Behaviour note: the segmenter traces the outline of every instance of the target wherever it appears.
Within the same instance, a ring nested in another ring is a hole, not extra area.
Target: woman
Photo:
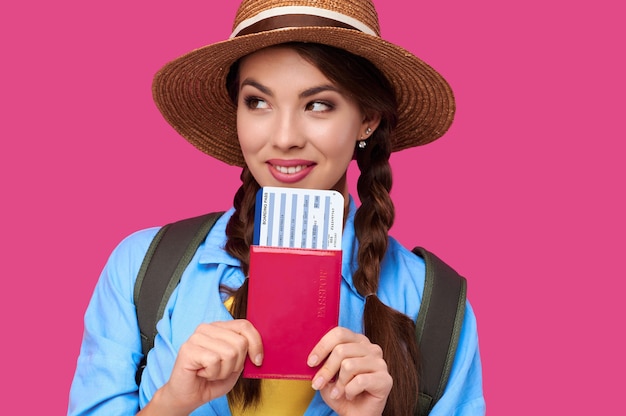
[[[395,214],[389,194],[391,186],[390,152],[431,142],[442,135],[452,122],[454,103],[448,84],[432,69],[406,51],[379,38],[377,17],[371,1],[298,1],[250,0],[241,2],[230,40],[198,49],[166,65],[154,78],[154,98],[168,122],[198,149],[229,164],[242,166],[242,185],[234,197],[234,207],[220,219],[196,253],[169,302],[139,387],[133,378],[142,353],[132,298],[134,281],[155,229],[145,230],[130,236],[115,249],[97,286],[85,318],[85,335],[70,399],[70,414],[156,414],[269,414],[412,415],[417,404],[419,354],[412,325],[418,312],[424,283],[424,263],[387,235]],[[310,352],[307,365],[314,366],[325,361],[311,381],[255,381],[239,377],[246,357],[261,365],[264,345],[258,332],[245,317],[248,272],[256,193],[262,185],[337,190],[346,198],[339,326],[328,332]],[[484,414],[475,318],[468,304],[459,346],[446,392],[430,414]],[[354,157],[361,171],[357,187],[361,204],[358,209],[348,193],[346,171]]]

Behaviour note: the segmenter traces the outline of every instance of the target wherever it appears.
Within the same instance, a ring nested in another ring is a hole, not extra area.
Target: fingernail
[[[309,357],[307,363],[308,366],[313,367],[317,364],[319,359],[317,355],[314,354]]]
[[[319,378],[315,379],[312,385],[312,388],[315,390],[319,390],[322,385],[324,382],[324,381],[323,377],[317,377]]]
[[[339,396],[339,390],[337,388],[333,388],[333,390],[331,392],[330,397],[333,399],[337,399]]]
[[[254,363],[256,366],[260,366],[261,365],[263,360],[263,356],[262,354],[258,354],[254,359]]]

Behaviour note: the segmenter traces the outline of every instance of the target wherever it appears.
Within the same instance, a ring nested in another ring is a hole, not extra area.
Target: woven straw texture
[[[231,165],[244,166],[244,160],[239,147],[236,130],[236,109],[230,100],[226,88],[226,79],[230,66],[241,57],[265,47],[294,41],[319,43],[341,48],[370,60],[385,74],[394,87],[398,103],[399,121],[392,138],[392,150],[397,151],[431,142],[442,136],[452,123],[455,107],[453,94],[447,82],[432,68],[409,52],[376,36],[368,35],[356,30],[334,27],[293,27],[240,36],[197,49],[166,64],[155,76],[153,83],[153,96],[159,110],[175,130],[201,151]],[[370,0],[291,0],[244,0],[240,6],[233,25],[233,29],[242,21],[274,7],[291,6],[305,6],[321,8],[344,14],[361,21],[379,34],[378,16]]]

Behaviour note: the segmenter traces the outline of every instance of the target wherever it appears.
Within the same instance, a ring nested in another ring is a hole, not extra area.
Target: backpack
[[[427,415],[442,395],[448,380],[457,347],[464,315],[466,298],[466,279],[458,274],[435,255],[420,247],[416,247],[411,251],[425,260],[426,274],[424,292],[416,323],[416,337],[421,355],[420,381],[419,386],[419,415]],[[154,345],[157,321],[163,316],[168,299],[178,284],[185,269],[217,220],[223,213],[217,212],[172,223],[161,228],[155,236],[147,252],[139,271],[134,289],[134,298],[141,335],[143,357],[136,374],[137,385],[139,385],[148,352]]]

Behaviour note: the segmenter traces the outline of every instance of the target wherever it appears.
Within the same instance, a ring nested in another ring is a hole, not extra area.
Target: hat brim
[[[263,48],[289,42],[306,42],[323,44],[340,48],[369,60],[384,73],[394,88],[398,104],[398,124],[392,136],[392,152],[429,143],[442,136],[450,126],[454,117],[455,105],[452,91],[445,79],[427,64],[406,50],[380,38],[350,29],[322,27],[298,27],[244,35],[196,49],[166,64],[155,76],[153,82],[153,96],[156,104],[166,120],[181,135],[201,151],[231,165],[241,166],[245,164],[238,141],[236,127],[236,108],[229,98],[226,87],[226,78],[232,64],[242,57]]]

